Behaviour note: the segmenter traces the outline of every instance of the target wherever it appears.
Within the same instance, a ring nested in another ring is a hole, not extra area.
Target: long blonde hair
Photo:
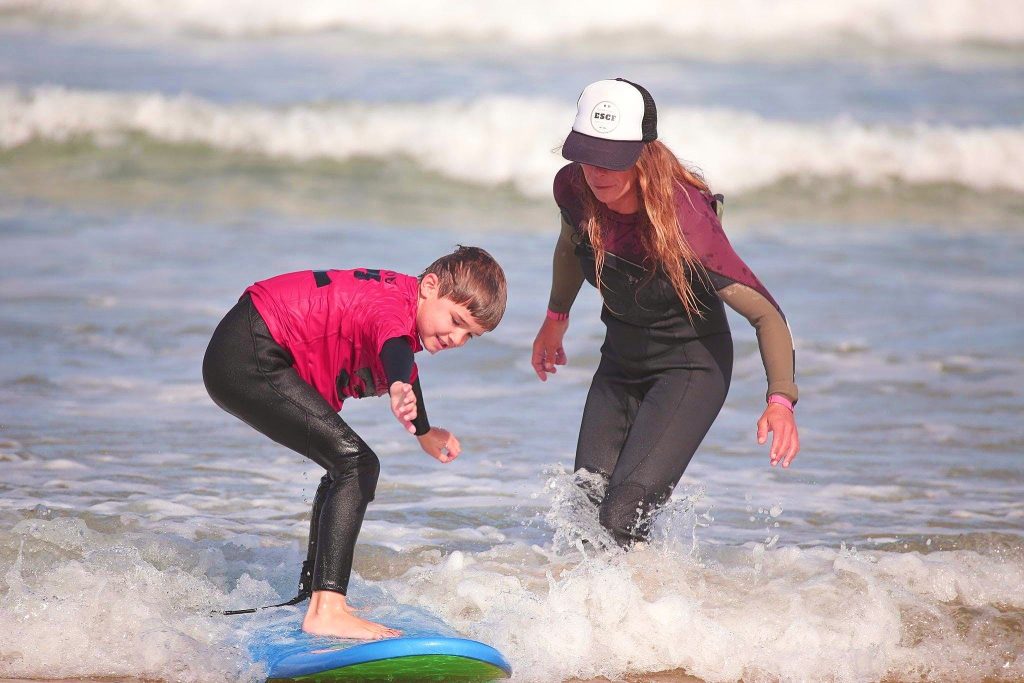
[[[638,227],[644,252],[650,255],[654,267],[667,275],[689,318],[703,317],[699,301],[686,274],[688,269],[702,277],[707,277],[703,266],[682,234],[675,207],[675,194],[687,185],[694,187],[705,193],[710,193],[709,187],[699,174],[686,168],[664,144],[656,140],[645,145],[635,166],[640,196],[640,223]],[[581,179],[585,226],[595,253],[597,286],[600,290],[605,251],[598,218],[597,199],[585,181]]]

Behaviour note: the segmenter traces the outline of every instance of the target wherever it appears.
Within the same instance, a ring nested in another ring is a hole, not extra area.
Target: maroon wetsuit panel
[[[380,355],[385,341],[398,337],[407,338],[414,353],[422,348],[416,328],[418,280],[414,277],[387,270],[355,269],[351,270],[304,271],[282,275],[255,283],[247,289],[275,341],[292,354],[296,373],[308,383],[336,410],[341,410],[343,399],[385,394],[388,390],[388,382]],[[410,381],[416,380],[417,372],[414,364]]]
[[[677,186],[675,202],[678,221],[685,239],[711,278],[714,289],[719,290],[735,282],[748,286],[767,298],[781,314],[781,309],[765,287],[736,253],[725,234],[715,210],[714,198],[691,186]],[[638,228],[643,217],[640,213],[625,215],[612,212],[598,202],[602,235],[606,251],[648,268],[649,258],[641,243]],[[581,199],[585,180],[579,164],[572,163],[563,167],[555,176],[553,188],[555,201],[566,216],[568,222],[581,234],[583,229],[584,212]]]

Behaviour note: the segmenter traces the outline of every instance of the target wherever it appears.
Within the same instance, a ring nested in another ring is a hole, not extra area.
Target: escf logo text
[[[607,101],[602,101],[597,104],[592,111],[590,122],[595,131],[602,133],[608,133],[614,130],[619,124],[619,109],[614,103]]]

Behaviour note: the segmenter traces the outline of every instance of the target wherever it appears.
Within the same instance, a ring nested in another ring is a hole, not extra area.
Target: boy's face
[[[466,307],[438,294],[438,277],[432,273],[428,273],[420,283],[418,307],[416,316],[418,333],[423,347],[431,354],[444,350],[463,346],[469,339],[482,335],[485,331],[471,315]]]

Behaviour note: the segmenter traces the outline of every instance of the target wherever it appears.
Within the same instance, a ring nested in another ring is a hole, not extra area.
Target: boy
[[[400,632],[356,616],[346,598],[354,547],[368,501],[373,499],[380,466],[377,456],[338,414],[344,399],[390,393],[392,413],[407,430],[416,435],[424,451],[444,464],[454,460],[460,453],[459,441],[449,431],[428,424],[413,354],[423,348],[432,353],[463,346],[470,339],[497,327],[506,305],[506,282],[500,265],[483,249],[460,246],[456,251],[435,261],[417,278],[389,271],[365,269],[296,272],[252,284],[216,328],[203,361],[203,378],[209,394],[219,406],[277,442],[316,462],[327,471],[314,497],[307,560],[303,565],[298,600],[311,597],[302,628],[309,633],[347,638],[374,639],[398,636]]]

